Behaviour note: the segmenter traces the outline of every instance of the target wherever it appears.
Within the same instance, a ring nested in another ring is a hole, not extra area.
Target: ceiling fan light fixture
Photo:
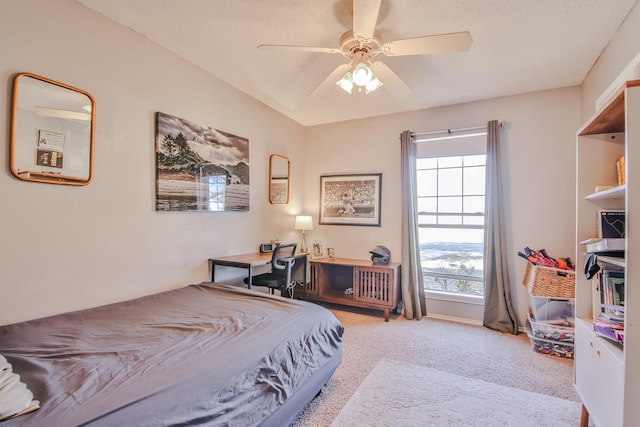
[[[342,89],[348,93],[351,94],[353,89],[354,84],[353,79],[353,75],[349,70],[336,84]]]
[[[355,67],[353,73],[353,83],[359,86],[365,86],[372,80],[373,74],[372,70],[363,62],[359,62]]]
[[[374,91],[382,86],[383,84],[376,76],[372,74],[372,78],[365,86],[366,94],[368,94]]]

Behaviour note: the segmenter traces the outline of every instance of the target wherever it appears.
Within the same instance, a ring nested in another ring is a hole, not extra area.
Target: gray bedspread
[[[259,425],[329,361],[340,357],[343,328],[331,312],[317,305],[226,285],[201,284],[96,308],[0,327],[0,350],[41,403],[41,408],[33,413],[0,423],[0,427],[31,426],[121,425],[134,426],[222,425],[237,426]]]

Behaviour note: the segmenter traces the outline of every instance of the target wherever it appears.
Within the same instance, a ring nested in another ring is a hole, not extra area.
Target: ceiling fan
[[[391,68],[381,61],[372,62],[372,59],[381,54],[385,56],[400,56],[460,52],[468,50],[473,42],[469,31],[433,35],[383,42],[379,33],[375,31],[381,0],[353,0],[353,30],[343,34],[340,39],[340,46],[335,48],[289,45],[261,44],[257,47],[296,51],[326,53],[332,54],[339,53],[349,59],[349,63],[338,65],[314,90],[311,95],[323,94],[336,84],[350,94],[356,85],[358,91],[369,93],[384,85],[391,94],[398,98],[408,95],[411,89]]]

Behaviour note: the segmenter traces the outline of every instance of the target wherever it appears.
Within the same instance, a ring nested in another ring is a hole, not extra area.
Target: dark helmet
[[[371,259],[374,264],[387,264],[390,262],[391,256],[390,250],[384,246],[379,245],[368,252],[371,254]]]

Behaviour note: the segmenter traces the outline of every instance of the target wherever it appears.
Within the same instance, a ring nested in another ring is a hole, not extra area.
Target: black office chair
[[[273,250],[271,263],[272,267],[271,272],[257,275],[252,278],[252,286],[264,286],[269,288],[269,293],[273,294],[275,289],[279,289],[284,296],[285,291],[290,291],[292,282],[292,268],[295,263],[294,255],[297,247],[296,243],[280,244]],[[249,284],[249,278],[244,279],[245,284]],[[289,296],[292,296],[291,291]]]

